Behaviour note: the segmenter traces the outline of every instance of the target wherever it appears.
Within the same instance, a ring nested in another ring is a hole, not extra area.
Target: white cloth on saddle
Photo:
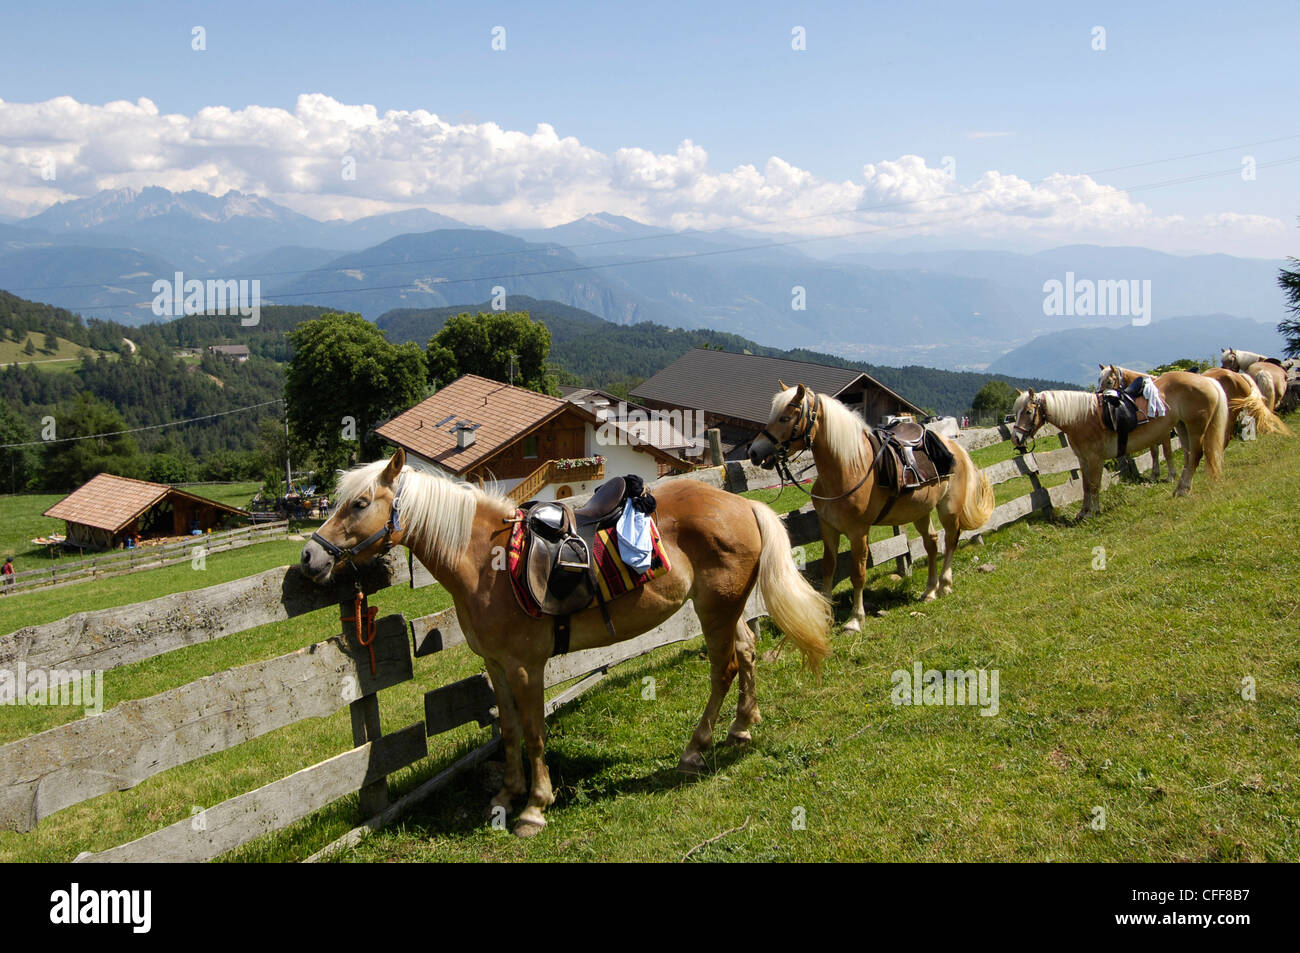
[[[653,544],[649,519],[644,514],[627,503],[616,527],[619,552],[624,562],[635,571],[644,572],[650,569],[653,561]]]
[[[1167,408],[1152,377],[1146,376],[1142,377],[1143,386],[1143,395],[1148,403],[1146,415],[1149,418],[1164,416],[1167,412]]]

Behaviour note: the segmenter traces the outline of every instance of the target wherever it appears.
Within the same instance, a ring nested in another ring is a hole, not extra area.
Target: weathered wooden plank
[[[31,668],[108,669],[334,605],[353,586],[351,574],[335,586],[319,587],[302,575],[295,566],[286,566],[203,589],[177,593],[142,603],[76,614],[55,622],[23,628],[0,638],[0,667],[11,668],[21,660]],[[407,581],[406,560],[395,551],[366,569],[362,579],[368,592]]]
[[[1031,453],[1017,456],[994,464],[980,470],[990,484],[995,486],[1016,478],[1028,475],[1037,470],[1037,463]]]
[[[265,661],[230,669],[148,698],[123,702],[102,715],[76,721],[0,747],[0,829],[28,830],[45,816],[104,793],[129,788],[162,771],[228,748],[309,717],[324,717],[356,699],[412,678],[412,666],[403,617],[395,615],[379,620],[374,646],[377,674],[371,675],[369,654],[341,636]]]
[[[423,724],[416,723],[401,730],[297,772],[285,778],[229,800],[138,839],[98,853],[84,853],[75,858],[78,863],[147,862],[193,862],[209,860],[267,833],[279,830],[344,797],[428,756]]]
[[[895,535],[870,545],[871,565],[878,565],[892,558],[896,558],[910,552],[910,544],[906,535]]]
[[[490,682],[485,674],[481,673],[429,691],[425,695],[425,718],[426,732],[430,736],[444,732],[472,721],[481,727],[490,724],[497,716],[495,693]]]
[[[411,551],[407,550],[408,579],[411,589],[422,588],[436,583],[436,578]]]
[[[461,629],[454,607],[414,619],[410,623],[415,657],[423,657],[465,642],[465,636]]]
[[[820,540],[821,536],[819,523],[817,515],[810,504],[806,504],[803,508],[784,514],[782,518],[790,537],[792,545],[803,545]]]
[[[1080,466],[1073,449],[1067,447],[1047,452],[1034,454],[1038,467],[1038,472],[1042,475],[1048,475],[1075,470]]]

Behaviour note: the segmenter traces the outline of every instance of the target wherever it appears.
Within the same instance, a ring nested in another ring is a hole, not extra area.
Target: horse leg
[[[819,526],[823,544],[822,569],[822,594],[830,601],[834,585],[840,535],[840,531],[825,522],[820,522]]]
[[[851,570],[854,598],[851,618],[843,627],[845,632],[860,632],[866,613],[863,600],[863,594],[865,586],[867,562],[869,554],[868,549],[869,529],[863,537],[851,536]]]
[[[503,668],[496,660],[487,660],[486,665],[495,690],[498,703],[500,728],[505,756],[505,769],[503,786],[490,803],[491,809],[502,808],[508,816],[512,809],[513,801],[527,790],[524,773],[521,743],[522,731],[518,711]]]
[[[1177,431],[1184,450],[1184,464],[1180,479],[1174,493],[1175,497],[1186,496],[1190,491],[1193,475],[1198,464],[1202,453],[1199,434],[1191,435],[1191,429],[1184,421],[1179,421],[1176,426]]]
[[[1099,512],[1099,496],[1101,479],[1103,470],[1102,461],[1094,461],[1090,460],[1087,462],[1081,461],[1083,484],[1083,504],[1077,518],[1078,521],[1082,521]]]
[[[927,513],[924,518],[916,520],[913,524],[921,538],[927,557],[927,563],[928,573],[926,586],[921,601],[929,602],[937,598],[939,585],[939,575],[937,534],[933,527],[930,515]]]
[[[700,721],[679,761],[678,770],[684,774],[699,775],[705,767],[702,752],[712,747],[714,726],[725,696],[740,667],[737,657],[737,616],[733,613],[732,619],[719,619],[718,608],[702,606],[697,600],[696,609],[704,631],[710,664],[711,691]]]
[[[1174,473],[1173,452],[1171,442],[1167,437],[1162,444],[1162,449],[1166,466],[1166,473],[1165,482],[1172,482],[1174,479]]]
[[[536,665],[528,669],[518,664],[504,666],[517,707],[532,772],[532,784],[529,798],[515,825],[514,833],[521,837],[530,837],[540,832],[547,824],[542,812],[555,801],[544,753],[544,665]]]
[[[727,744],[742,744],[751,740],[749,727],[762,721],[756,698],[755,649],[756,638],[743,617],[736,621],[736,655],[738,666],[738,692],[739,696],[736,717],[729,730],[727,738]]]
[[[941,516],[941,521],[944,531],[945,538],[944,557],[942,569],[939,579],[938,595],[947,595],[953,593],[952,560],[959,541],[960,533],[956,514]]]

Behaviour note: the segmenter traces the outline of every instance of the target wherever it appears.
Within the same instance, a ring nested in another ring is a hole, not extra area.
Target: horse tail
[[[1293,432],[1281,419],[1270,410],[1264,402],[1260,393],[1256,389],[1248,397],[1231,399],[1229,403],[1229,410],[1234,413],[1245,413],[1253,417],[1256,421],[1258,433],[1262,435],[1277,434],[1292,436]]]
[[[1208,473],[1211,478],[1216,479],[1222,475],[1225,448],[1229,438],[1228,429],[1228,400],[1222,387],[1216,385],[1213,389],[1214,405],[1209,420],[1201,437],[1201,448],[1205,458]]]
[[[974,463],[968,452],[959,444],[948,442],[965,473],[965,496],[958,518],[958,530],[975,530],[985,524],[991,516],[996,504],[993,490],[984,474]]]
[[[759,527],[762,543],[759,565],[759,588],[771,617],[787,638],[792,639],[809,667],[819,675],[822,662],[830,655],[830,646],[826,636],[832,625],[833,618],[829,601],[813,588],[799,571],[792,557],[789,534],[779,517],[764,502],[751,501]]]

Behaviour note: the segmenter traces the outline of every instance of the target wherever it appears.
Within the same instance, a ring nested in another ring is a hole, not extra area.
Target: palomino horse
[[[1163,442],[1151,445],[1150,452],[1152,469],[1151,478],[1157,482],[1161,480],[1160,474],[1159,455],[1163,450],[1166,467],[1166,473],[1165,482],[1172,482],[1174,478],[1173,452],[1170,438],[1166,437]],[[1109,369],[1115,366],[1100,364],[1098,366],[1102,373],[1096,390],[1100,391],[1112,388],[1119,390],[1123,385],[1111,383],[1107,383]],[[1124,383],[1131,383],[1132,377]]]
[[[1221,475],[1227,415],[1227,399],[1217,383],[1200,375],[1177,371],[1155,378],[1168,409],[1167,415],[1138,427],[1128,437],[1128,451],[1139,452],[1165,441],[1171,427],[1177,430],[1184,447],[1184,467],[1174,495],[1183,496],[1190,491],[1193,474],[1203,455],[1212,479]],[[1062,430],[1079,460],[1084,482],[1084,497],[1079,520],[1099,513],[1099,500],[1103,463],[1118,456],[1118,435],[1103,425],[1097,393],[1052,390],[1036,393],[1032,390],[1020,393],[1012,409],[1016,417],[1012,440],[1020,448],[1047,422]]]
[[[1221,363],[1222,367],[1245,374],[1253,379],[1259,387],[1264,402],[1270,411],[1276,411],[1285,396],[1288,385],[1288,373],[1286,368],[1262,355],[1239,349],[1221,349]]]
[[[928,559],[928,578],[923,598],[926,602],[952,592],[952,558],[962,530],[977,529],[987,521],[995,506],[992,488],[962,446],[940,436],[954,457],[954,473],[932,484],[895,496],[873,477],[877,462],[863,419],[829,395],[812,393],[802,384],[788,388],[780,381],[781,391],[774,397],[768,427],[750,444],[750,461],[769,469],[783,462],[790,453],[810,449],[818,472],[811,494],[824,542],[822,594],[828,598],[833,587],[840,535],[848,536],[852,546],[853,613],[844,630],[859,632],[866,613],[863,602],[870,530],[876,524],[899,526],[911,522],[923,540]],[[931,524],[931,512],[936,510],[945,533],[945,556],[939,573],[937,536]]]
[[[399,448],[392,458],[356,467],[339,480],[337,509],[302,550],[301,569],[322,585],[345,563],[370,559],[398,544],[406,545],[452,596],[461,628],[471,649],[484,658],[497,698],[506,763],[504,785],[491,804],[509,811],[515,797],[530,795],[514,829],[519,836],[532,836],[545,826],[543,810],[555,800],[544,756],[544,668],[556,644],[551,618],[530,617],[517,603],[503,558],[517,510],[513,501],[441,475],[405,467],[405,452]],[[755,637],[742,616],[750,593],[757,583],[772,618],[816,672],[830,651],[826,635],[832,623],[829,604],[803,578],[795,565],[786,527],[768,506],[684,478],[656,486],[656,521],[671,570],[607,604],[616,637],[612,637],[597,607],[572,615],[569,649],[575,651],[629,639],[664,623],[690,598],[701,621],[711,666],[711,692],[703,715],[682,756],[679,768],[696,774],[705,767],[701,751],[712,745],[715,720],[733,679],[739,674],[739,703],[727,739],[732,744],[750,740],[749,727],[761,720],[755,694]],[[532,771],[531,790],[526,786],[520,744],[525,741]]]
[[[1222,367],[1210,367],[1201,374],[1218,382],[1224,391],[1229,403],[1229,414],[1226,443],[1235,432],[1238,419],[1243,413],[1255,419],[1257,434],[1280,434],[1289,436],[1293,433],[1288,426],[1277,417],[1267,405],[1255,380],[1247,375]]]

